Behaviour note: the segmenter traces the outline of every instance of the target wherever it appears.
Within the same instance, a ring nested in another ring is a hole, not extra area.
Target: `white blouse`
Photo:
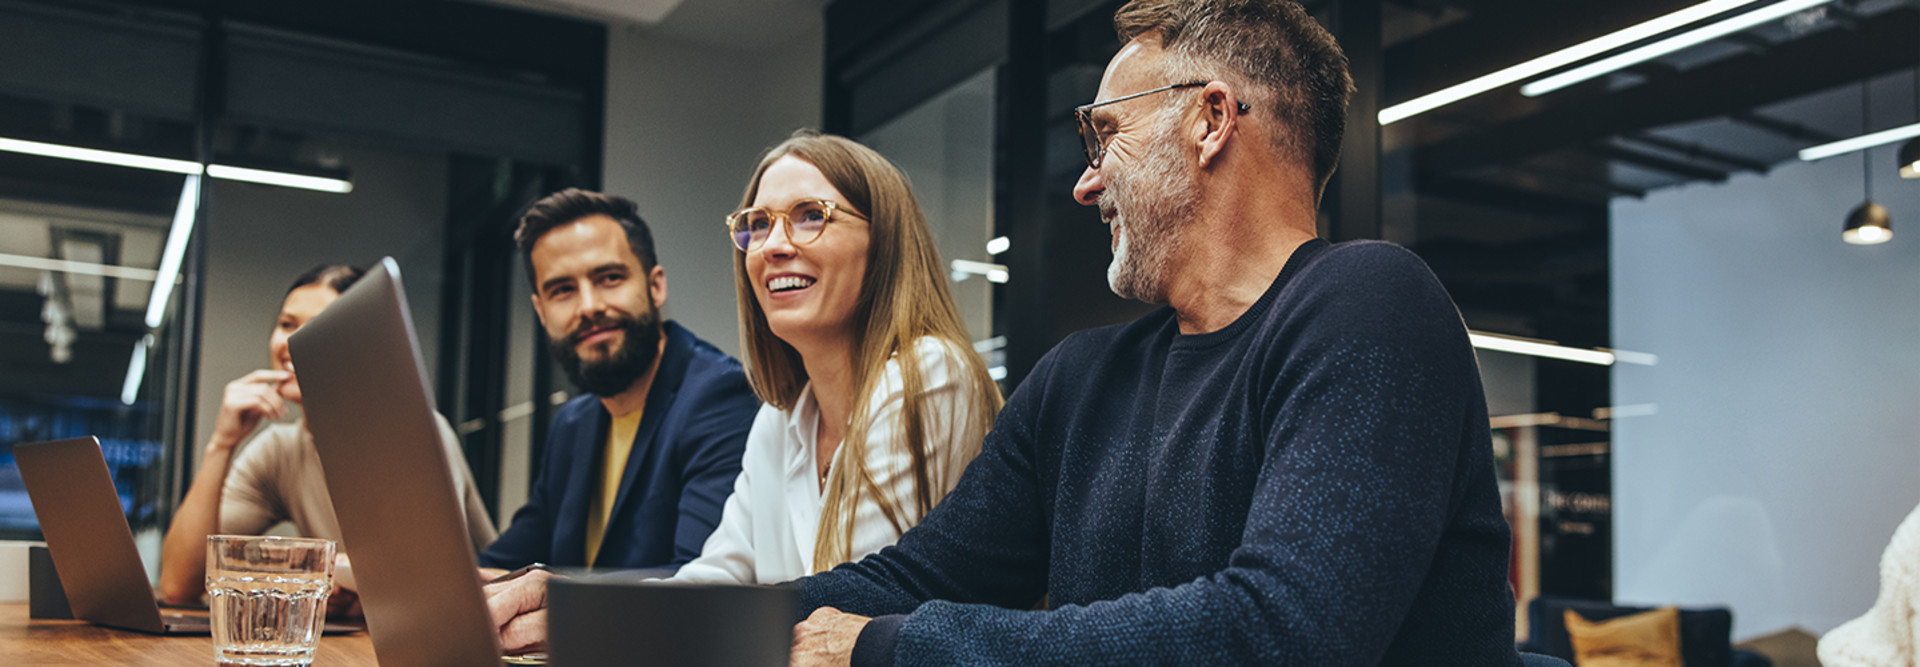
[[[809,383],[790,412],[763,405],[751,427],[734,493],[726,502],[720,524],[705,543],[701,555],[678,570],[672,581],[692,583],[779,583],[811,574],[818,526],[824,502],[815,465],[819,410]],[[967,462],[978,453],[985,431],[978,424],[972,384],[958,355],[972,353],[930,336],[918,340],[914,348],[923,379],[923,411],[930,478],[936,486],[931,497],[941,498],[954,486]],[[866,464],[882,492],[909,517],[923,515],[914,497],[910,454],[901,440],[902,381],[896,354],[867,404],[872,413]],[[900,535],[875,503],[868,500],[856,508],[851,557],[854,561],[895,542]],[[842,465],[848,448],[841,447],[829,465],[836,470]]]

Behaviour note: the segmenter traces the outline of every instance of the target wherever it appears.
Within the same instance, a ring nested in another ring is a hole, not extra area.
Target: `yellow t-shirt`
[[[614,417],[608,431],[608,438],[604,446],[601,486],[599,492],[591,496],[586,539],[586,566],[592,567],[602,543],[611,512],[615,504],[624,472],[644,410],[639,408],[626,415]]]

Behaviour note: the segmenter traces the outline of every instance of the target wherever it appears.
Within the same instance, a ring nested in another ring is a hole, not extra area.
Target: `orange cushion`
[[[1597,622],[1589,621],[1571,609],[1564,610],[1565,621],[1575,652],[1575,664],[1579,667],[1684,667],[1681,655],[1678,609],[1671,607],[1664,607],[1659,609]]]

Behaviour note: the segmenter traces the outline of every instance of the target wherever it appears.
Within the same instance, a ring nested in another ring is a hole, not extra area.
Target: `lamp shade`
[[[1920,178],[1920,138],[1913,138],[1903,143],[1898,150],[1899,172],[1902,178],[1909,179]]]
[[[1849,214],[1843,234],[1843,239],[1848,243],[1858,245],[1869,245],[1887,242],[1891,238],[1890,215],[1885,207],[1868,199]]]

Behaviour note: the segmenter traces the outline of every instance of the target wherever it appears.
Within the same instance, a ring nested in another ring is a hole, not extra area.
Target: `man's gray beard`
[[[1109,288],[1118,296],[1155,304],[1166,304],[1171,258],[1183,242],[1185,223],[1197,207],[1199,188],[1193,173],[1184,166],[1176,134],[1181,114],[1171,109],[1155,127],[1149,149],[1136,164],[1110,170],[1104,175],[1108,188],[1099,196],[1099,209],[1116,211],[1113,232],[1118,238],[1108,273]]]

